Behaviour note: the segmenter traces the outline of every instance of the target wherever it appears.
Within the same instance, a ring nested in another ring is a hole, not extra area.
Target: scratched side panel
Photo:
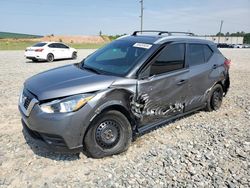
[[[177,84],[179,80],[187,79],[187,71],[179,71],[181,72],[167,74],[153,78],[152,80],[142,80],[138,81],[138,90],[137,95],[132,97],[131,105],[133,113],[140,119],[139,127],[150,123],[161,121],[172,116],[183,112],[184,106],[185,97],[189,92],[188,87],[188,83],[180,85]]]
[[[186,104],[186,108],[185,108],[187,111],[195,108],[199,107],[205,103],[210,92],[215,83],[223,79],[224,79],[223,73],[224,69],[222,65],[215,69],[213,69],[213,64],[219,64],[217,65],[223,64],[223,60],[220,59],[216,53],[209,61],[209,62],[203,64],[190,67],[189,77],[190,83],[190,90],[191,94],[187,97],[185,102]]]

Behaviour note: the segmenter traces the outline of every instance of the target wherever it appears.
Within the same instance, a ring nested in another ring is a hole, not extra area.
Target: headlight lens
[[[40,106],[42,111],[48,113],[63,113],[76,111],[78,110],[90,100],[93,98],[93,95],[83,94],[81,95],[77,95],[69,97],[59,100],[55,100],[51,102],[45,103],[41,105]]]

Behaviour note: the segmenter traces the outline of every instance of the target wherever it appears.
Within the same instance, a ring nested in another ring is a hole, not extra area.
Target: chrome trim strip
[[[36,104],[39,102],[37,99],[33,98],[30,103],[26,111],[26,109],[25,109],[23,104],[22,103],[20,104],[19,105],[23,113],[27,116],[31,115],[30,114],[30,113],[35,105]]]
[[[35,105],[36,104],[40,102],[38,100],[34,98],[31,100],[27,109],[25,109],[24,104],[25,101],[23,101],[23,89],[20,94],[19,101],[19,105],[22,111],[25,115],[26,116],[28,117],[30,114],[30,113]]]

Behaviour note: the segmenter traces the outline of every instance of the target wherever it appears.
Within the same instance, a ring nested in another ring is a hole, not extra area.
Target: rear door
[[[173,43],[167,45],[143,70],[140,75],[141,79],[139,79],[137,87],[137,95],[135,99],[134,99],[137,104],[137,114],[140,118],[140,127],[146,125],[159,122],[165,119],[183,112],[184,108],[184,104],[186,93],[188,90],[188,70],[185,66],[185,43]]]
[[[54,55],[54,59],[60,59],[62,55],[61,49],[59,43],[52,43],[47,46],[50,48],[49,53],[52,53]]]
[[[186,109],[187,111],[201,106],[205,104],[207,95],[209,91],[210,87],[211,88],[218,78],[218,73],[217,66],[213,64],[213,51],[209,46],[205,44],[195,43],[189,43],[191,44],[187,44],[187,63],[189,67],[190,71],[189,74],[190,74],[189,78],[190,82],[190,95],[187,96],[186,101]]]

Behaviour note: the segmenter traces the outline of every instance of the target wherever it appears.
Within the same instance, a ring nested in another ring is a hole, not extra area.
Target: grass
[[[25,34],[19,33],[4,32],[0,32],[0,38],[15,38],[17,39],[22,38],[20,39],[27,38],[40,38],[44,36],[36,35]]]
[[[27,49],[25,48],[34,44],[34,42],[28,41],[8,41],[0,40],[0,50],[24,50]]]
[[[33,44],[37,42],[27,41],[14,41],[0,40],[0,50],[24,50],[28,47],[33,45]],[[87,43],[74,43],[70,44],[67,44],[70,46],[77,49],[96,49],[101,47],[105,45],[106,43],[93,44]]]

